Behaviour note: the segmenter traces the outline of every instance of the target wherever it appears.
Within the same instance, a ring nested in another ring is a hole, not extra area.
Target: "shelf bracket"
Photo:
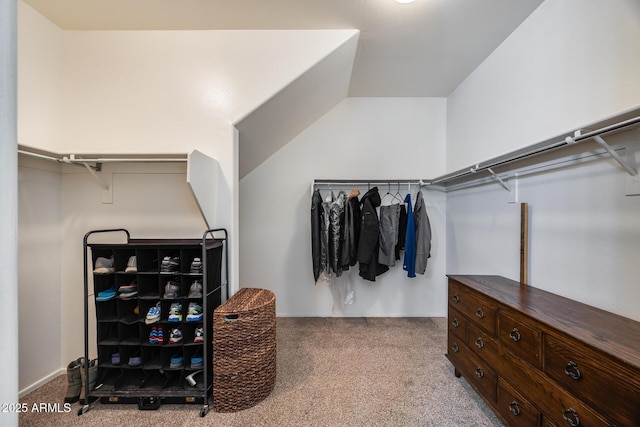
[[[95,172],[101,172],[102,168],[100,163],[97,163],[96,166],[92,166],[85,162],[80,159],[76,159],[74,154],[69,157],[63,157],[62,161],[67,164],[80,164],[84,166],[96,180],[100,186],[103,190],[108,191],[109,187],[105,184],[100,176]]]
[[[508,191],[511,192],[512,190],[510,186],[494,172],[491,168],[487,168],[488,171],[499,184]]]
[[[633,176],[637,176],[638,174],[637,170],[627,163],[623,158],[619,156],[617,152],[611,148],[601,136],[597,135],[592,138],[601,146],[626,170],[629,175]]]

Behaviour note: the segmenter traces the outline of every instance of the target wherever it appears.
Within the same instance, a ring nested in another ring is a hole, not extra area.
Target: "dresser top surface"
[[[513,309],[521,312],[558,331],[574,337],[597,349],[604,351],[640,369],[640,322],[599,309],[534,287],[523,285],[516,281],[500,276],[474,275],[448,275],[449,278],[483,294]]]

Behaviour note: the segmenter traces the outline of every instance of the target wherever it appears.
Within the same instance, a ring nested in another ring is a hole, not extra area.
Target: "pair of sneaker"
[[[180,270],[180,261],[179,257],[165,256],[161,262],[160,273],[178,273]]]
[[[96,301],[99,302],[107,301],[115,298],[116,296],[116,288],[114,284],[113,286],[106,290],[99,292],[96,297]]]
[[[138,291],[137,286],[137,282],[138,281],[134,280],[128,285],[123,285],[118,288],[119,295],[118,295],[120,299],[126,299],[124,300],[130,299],[137,295]]]
[[[174,280],[168,280],[165,286],[164,291],[163,298],[168,299],[175,299],[180,297],[181,293],[181,288],[179,280],[172,279]],[[202,298],[203,295],[202,292],[203,287],[201,281],[197,280],[194,280],[191,285],[188,295],[188,298]]]
[[[149,338],[149,343],[152,344],[163,344],[164,338],[164,333],[162,327],[159,327],[153,326],[150,333]]]

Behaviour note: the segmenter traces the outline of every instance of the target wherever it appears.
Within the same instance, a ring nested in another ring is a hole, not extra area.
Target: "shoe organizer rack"
[[[140,409],[156,409],[163,403],[203,404],[199,416],[207,415],[212,394],[213,311],[228,298],[228,256],[226,250],[227,233],[225,229],[211,229],[204,232],[202,239],[131,239],[127,229],[90,230],[84,237],[84,301],[85,359],[89,360],[90,336],[95,337],[98,373],[94,384],[90,385],[88,371],[83,386],[89,392],[85,404],[79,411],[79,415],[89,410],[90,404],[98,400],[102,403],[137,403]],[[88,243],[95,235],[121,233],[127,240],[123,243]],[[95,329],[89,326],[90,310],[95,306]],[[224,251],[225,279],[222,283],[222,263]]]

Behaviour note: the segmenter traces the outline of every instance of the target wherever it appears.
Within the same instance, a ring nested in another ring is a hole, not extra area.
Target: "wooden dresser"
[[[640,323],[575,301],[498,276],[471,276],[449,275],[448,296],[448,358],[454,366],[456,376],[462,375],[507,426],[640,426]]]

